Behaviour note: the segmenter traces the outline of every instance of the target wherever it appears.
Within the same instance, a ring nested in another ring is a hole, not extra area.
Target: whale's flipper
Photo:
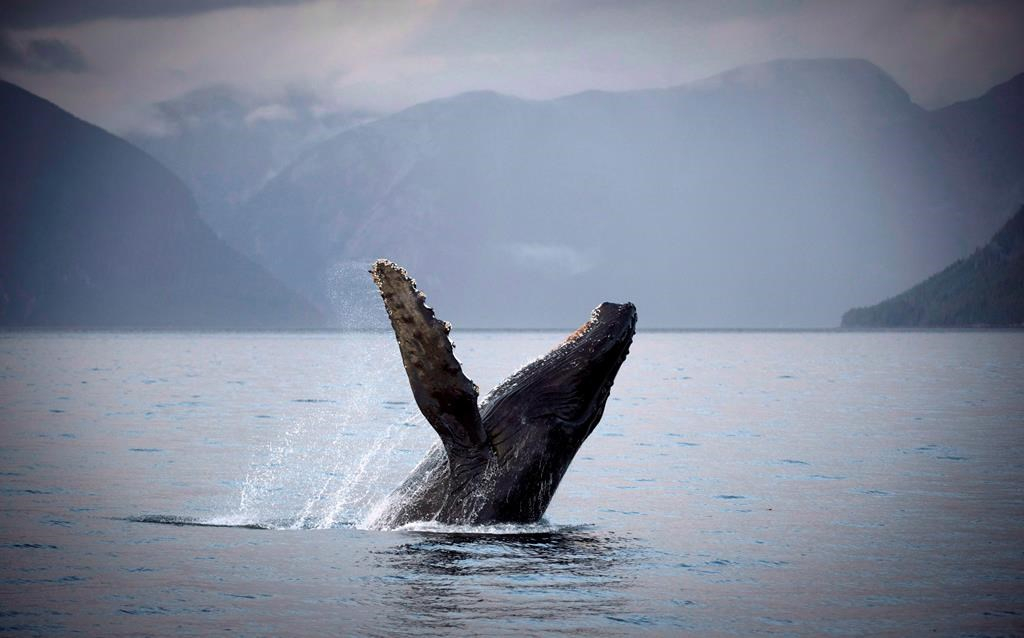
[[[451,470],[457,476],[485,462],[490,453],[488,438],[482,424],[477,402],[479,389],[463,372],[459,361],[455,358],[449,337],[450,325],[436,318],[433,311],[425,302],[425,295],[417,290],[415,283],[401,266],[382,259],[375,262],[370,271],[383,299],[399,345],[404,364],[418,407],[440,437],[448,456]]]

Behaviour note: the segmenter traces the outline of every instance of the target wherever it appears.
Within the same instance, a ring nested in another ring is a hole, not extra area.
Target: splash
[[[368,275],[367,268],[373,259],[339,261],[330,268],[326,277],[329,291],[328,298],[335,315],[338,327],[347,330],[360,330],[389,331],[390,324],[380,302],[379,293]]]
[[[240,525],[263,525],[287,529],[319,529],[360,526],[374,508],[384,501],[401,476],[429,445],[429,429],[408,395],[405,377],[378,293],[366,271],[366,262],[341,262],[328,275],[330,294],[341,327],[371,332],[348,332],[338,336],[338,360],[345,362],[326,404],[307,407],[285,430],[256,450],[239,494],[237,510],[209,522]]]
[[[284,434],[281,440],[265,447],[256,457],[242,487],[237,512],[208,521],[224,524],[266,525],[280,529],[327,529],[337,527],[359,527],[378,503],[383,502],[395,483],[393,467],[402,465],[395,457],[406,455],[413,427],[419,419],[409,418],[386,426],[368,442],[349,435],[348,427],[338,427],[335,436],[322,444],[309,444],[308,431],[311,421],[300,424]],[[352,455],[351,445],[345,445],[353,438],[364,449]],[[328,417],[320,417],[311,422],[323,425]]]

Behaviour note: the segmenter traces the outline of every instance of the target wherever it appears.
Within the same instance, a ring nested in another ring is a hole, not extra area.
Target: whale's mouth
[[[563,345],[571,344],[586,335],[596,325],[598,320],[597,313],[597,309],[595,309],[590,318],[585,322],[575,331],[567,336],[563,342]]]
[[[623,334],[631,335],[635,327],[637,315],[635,306],[631,303],[618,304],[606,302],[601,304],[593,310],[588,320],[572,333],[567,336],[561,345],[571,345],[601,327],[607,327],[609,332],[618,332],[617,337],[621,338]]]

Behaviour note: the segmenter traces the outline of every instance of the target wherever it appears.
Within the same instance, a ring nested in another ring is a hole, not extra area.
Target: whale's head
[[[590,319],[560,345],[540,361],[542,365],[534,373],[533,387],[541,391],[549,400],[547,408],[542,410],[547,416],[547,427],[560,429],[567,437],[578,439],[577,446],[591,433],[601,417],[614,380],[620,367],[626,358],[634,335],[637,318],[635,306],[631,303],[618,304],[606,302],[594,309]]]
[[[575,441],[577,448],[592,431],[600,419],[616,374],[627,356],[635,330],[637,314],[633,303],[620,304],[605,302],[594,309],[589,320],[546,355],[525,366],[492,391],[482,402],[481,415],[493,431],[502,429],[495,421],[514,420],[533,430],[549,430],[567,441]]]
[[[596,308],[587,322],[546,355],[527,365],[490,393],[480,407],[485,429],[492,433],[492,443],[499,458],[512,458],[524,474],[544,475],[556,485],[575,454],[600,420],[614,380],[629,351],[637,321],[636,309],[632,303],[618,304],[605,302]]]

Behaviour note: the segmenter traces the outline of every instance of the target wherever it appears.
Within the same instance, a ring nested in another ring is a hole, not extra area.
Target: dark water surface
[[[549,634],[1003,636],[1024,634],[1024,332],[962,333],[645,333],[638,336],[599,427],[580,451],[541,525],[473,529],[420,525],[392,532],[367,531],[365,522],[436,438],[415,409],[392,337],[387,334],[0,333],[0,633],[32,635],[349,635]],[[562,338],[546,333],[470,333],[455,335],[467,373],[485,390]]]

